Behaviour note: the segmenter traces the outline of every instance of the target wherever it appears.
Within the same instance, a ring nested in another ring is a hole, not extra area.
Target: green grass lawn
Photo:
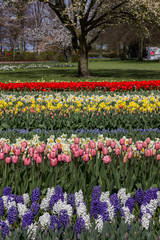
[[[54,67],[49,69],[45,68],[29,69],[12,70],[8,71],[0,71],[0,82],[9,82],[9,81],[13,82],[20,81],[25,82],[42,80],[49,81],[89,81],[129,81],[136,80],[134,81],[153,80],[160,80],[160,62],[150,62],[146,61],[142,62],[134,61],[126,60],[128,61],[108,60],[104,59],[98,60],[91,60],[90,58],[89,63],[90,78],[86,79],[87,78],[77,78],[77,63],[75,63],[75,67]],[[55,63],[47,63],[49,64],[53,64]],[[45,61],[44,64],[47,64]],[[61,64],[63,63],[58,63]]]

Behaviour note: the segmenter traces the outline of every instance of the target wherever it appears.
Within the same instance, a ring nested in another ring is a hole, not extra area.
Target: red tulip
[[[0,160],[3,160],[4,158],[4,152],[0,152]]]

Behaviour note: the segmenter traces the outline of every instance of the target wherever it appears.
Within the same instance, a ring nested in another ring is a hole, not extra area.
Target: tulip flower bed
[[[1,90],[10,91],[15,91],[13,90],[20,91],[27,91],[25,90],[34,91],[48,91],[53,90],[62,91],[71,90],[75,91],[86,90],[94,91],[98,89],[100,90],[111,91],[111,92],[116,91],[121,91],[119,90],[125,91],[130,90],[128,91],[135,90],[151,90],[156,89],[154,90],[159,90],[160,86],[160,80],[155,80],[157,81],[134,81],[124,82],[126,81],[120,82],[56,82],[45,82],[39,83],[35,82],[25,83],[0,83],[0,88]]]
[[[1,95],[0,102],[0,117],[1,115],[0,123],[1,129],[14,128],[20,128],[31,129],[35,128],[52,129],[59,129],[66,128],[71,129],[84,128],[93,129],[98,127],[100,129],[115,129],[119,127],[130,129],[133,128],[155,128],[160,127],[159,113],[160,111],[160,98],[158,93],[150,95],[127,94],[126,96],[122,95],[95,95],[81,94],[75,95],[71,94],[37,95],[25,95],[21,96],[11,95]]]
[[[110,191],[102,192],[101,186],[95,186],[93,190],[90,202],[86,202],[82,190],[72,193],[63,192],[62,188],[58,186],[46,189],[47,190],[41,192],[38,188],[33,189],[31,194],[26,193],[21,195],[14,195],[12,192],[10,187],[6,186],[3,190],[2,197],[0,197],[0,213],[1,217],[0,224],[0,231],[3,238],[9,236],[18,239],[40,239],[44,238],[51,239],[101,239],[121,239],[131,237],[131,239],[156,239],[160,232],[160,192],[158,188],[147,189],[144,193],[141,188],[137,189],[133,194],[127,193],[125,188],[119,189],[117,193],[110,194]],[[147,229],[152,230],[150,233],[146,232]],[[18,235],[17,232],[17,228],[19,228]]]
[[[50,187],[56,184],[59,184],[63,187],[65,191],[76,191],[81,188],[86,195],[92,191],[95,184],[98,185],[98,184],[102,185],[102,189],[109,189],[112,194],[124,185],[129,191],[133,191],[137,186],[146,189],[156,184],[156,186],[160,187],[160,179],[159,175],[160,165],[160,139],[156,138],[153,142],[149,137],[144,141],[133,142],[132,138],[128,139],[124,137],[119,140],[107,138],[103,138],[101,134],[98,141],[94,141],[87,138],[74,138],[74,135],[67,139],[65,134],[55,140],[53,135],[48,138],[46,143],[39,141],[39,138],[36,134],[33,139],[27,140],[19,138],[14,144],[9,144],[7,140],[3,139],[0,140],[0,173],[1,171],[0,184],[3,186],[12,184],[12,187],[15,193],[19,193],[28,191],[30,193],[37,185],[40,189]]]

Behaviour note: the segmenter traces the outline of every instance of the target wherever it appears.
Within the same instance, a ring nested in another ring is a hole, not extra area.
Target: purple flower
[[[159,191],[159,189],[155,187],[155,188],[150,189],[146,190],[143,201],[143,203],[148,203],[151,201],[149,200],[156,199],[157,199],[157,191]]]
[[[25,226],[28,226],[32,224],[34,219],[33,212],[29,210],[28,212],[24,214],[22,221],[22,227],[25,228],[27,227]]]
[[[38,201],[40,197],[40,192],[39,188],[35,188],[34,190],[33,188],[32,195],[32,202]]]
[[[18,212],[16,207],[12,206],[8,211],[8,214],[7,219],[10,225],[15,223],[17,220]]]
[[[58,186],[57,185],[55,192],[55,194],[51,196],[50,202],[49,205],[50,209],[52,210],[53,207],[56,202],[59,202],[57,201],[61,199],[63,203],[64,200],[64,196],[63,193],[62,188],[61,188]]]
[[[3,216],[4,214],[4,205],[3,200],[0,196],[0,216]]]
[[[132,213],[134,206],[135,208],[135,203],[133,198],[129,197],[126,201],[125,206],[129,208],[130,212],[131,213]]]
[[[114,213],[117,218],[117,213],[119,212],[121,216],[124,216],[124,212],[122,208],[120,200],[118,198],[117,194],[115,193],[111,195],[110,200],[111,203],[114,207]]]
[[[81,232],[85,230],[85,222],[83,218],[81,217],[76,221],[75,225],[74,230],[76,233],[76,238],[78,238],[78,236]]]
[[[23,196],[22,195],[18,195],[16,198],[16,203],[20,203],[24,204]]]
[[[66,227],[69,222],[70,224],[69,214],[68,216],[67,210],[61,210],[59,213],[59,219],[62,224]]]
[[[6,196],[11,194],[11,187],[8,186],[4,187],[3,192],[3,194],[1,195]]]
[[[135,202],[139,205],[141,205],[143,202],[144,197],[144,193],[142,189],[140,187],[136,192],[134,198]]]
[[[102,216],[103,220],[103,222],[109,221],[109,213],[107,209],[108,209],[108,206],[106,202],[101,202],[100,207],[100,215]]]
[[[73,208],[75,205],[75,197],[73,193],[69,194],[67,196],[67,203],[71,205]]]
[[[7,222],[6,224],[3,220],[3,222],[0,222],[0,226],[2,229],[2,238],[5,239],[7,234],[8,236],[9,234],[9,228],[7,224]]]
[[[54,228],[54,231],[57,226],[58,231],[62,228],[62,224],[56,215],[51,215],[50,218],[50,224],[49,228],[53,230]]]
[[[32,211],[34,216],[36,216],[39,211],[40,206],[39,203],[35,202],[34,202],[31,204],[30,211]]]
[[[8,197],[7,202],[11,201],[15,201],[16,199],[14,194],[9,194]]]
[[[99,198],[100,200],[101,192],[101,186],[98,186],[94,187],[94,189],[92,195],[91,209],[90,212],[91,216],[95,217],[93,218],[98,218],[98,214],[100,214],[101,208],[101,204]]]

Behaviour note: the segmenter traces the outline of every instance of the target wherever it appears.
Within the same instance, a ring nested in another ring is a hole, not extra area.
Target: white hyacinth
[[[126,189],[124,188],[122,188],[119,190],[117,195],[123,205],[125,205],[126,201],[131,195],[130,194],[126,194]]]
[[[103,226],[103,220],[101,215],[98,215],[98,217],[95,221],[96,227],[95,227],[98,231],[100,234],[102,232]]]
[[[144,227],[147,231],[149,227],[150,218],[151,220],[152,216],[148,213],[144,213],[146,214],[143,214],[141,219],[142,227],[143,229]]]
[[[30,202],[30,198],[28,193],[26,193],[21,196],[23,196],[24,204],[26,205]]]
[[[20,219],[21,218],[23,218],[23,216],[28,210],[25,204],[19,203],[17,205]]]
[[[16,207],[16,203],[14,199],[15,198],[10,198],[8,202],[7,203],[7,207],[8,211],[11,207],[15,206],[13,207]]]
[[[77,208],[79,202],[83,202],[84,200],[83,193],[81,189],[79,191],[75,193],[75,204]]]
[[[35,240],[36,238],[36,233],[38,224],[36,221],[33,225],[33,222],[32,224],[28,226],[27,235],[28,233],[28,235],[29,240],[32,236],[32,240]]]
[[[2,196],[4,206],[7,210],[7,204],[8,196]]]
[[[39,222],[41,225],[42,229],[44,229],[46,225],[47,226],[50,225],[50,214],[47,212],[46,212],[41,216],[39,218]]]
[[[105,202],[111,199],[109,198],[110,192],[109,191],[105,191],[107,192],[102,192],[100,198],[101,203],[102,202]]]
[[[48,188],[46,196],[50,201],[51,196],[55,194],[55,188],[53,186],[52,188]]]
[[[42,201],[40,205],[40,209],[46,211],[47,211],[47,210],[49,207],[49,198],[46,197],[42,199]]]
[[[131,214],[129,208],[124,206],[124,207],[121,208],[123,209],[125,216],[125,223],[126,223],[130,224],[131,222],[132,220],[133,222],[134,215]]]
[[[66,204],[66,203],[61,201],[61,200],[62,199],[58,200],[58,202],[54,204],[53,209],[53,214],[60,214],[58,213],[62,210],[66,210],[68,215],[69,215],[70,219],[71,219],[73,213],[72,206],[70,204]]]

